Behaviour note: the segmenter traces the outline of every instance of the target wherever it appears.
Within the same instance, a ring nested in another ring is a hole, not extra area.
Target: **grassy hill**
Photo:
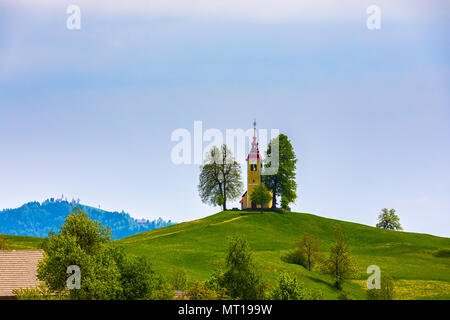
[[[314,234],[321,240],[325,253],[334,241],[332,227],[338,223],[348,239],[350,249],[358,264],[361,276],[344,287],[354,298],[365,299],[366,295],[364,288],[367,277],[366,268],[370,265],[379,265],[382,273],[389,274],[396,280],[398,298],[413,299],[450,299],[450,239],[423,234],[383,230],[359,224],[335,220],[304,213],[287,213],[226,211],[204,218],[138,234],[115,241],[130,253],[136,255],[144,255],[150,257],[155,269],[165,275],[175,268],[182,268],[186,270],[190,280],[198,279],[204,280],[209,278],[217,263],[224,258],[229,237],[238,234],[246,236],[249,241],[256,260],[269,283],[274,284],[280,272],[285,271],[295,273],[309,287],[320,288],[327,299],[337,299],[338,292],[333,287],[330,278],[315,270],[309,272],[301,266],[289,264],[282,261],[281,257],[291,249],[293,244],[304,233]],[[14,249],[26,249],[40,246],[41,238],[5,236],[8,244]]]
[[[273,284],[281,270],[296,273],[307,286],[320,288],[328,299],[336,299],[338,292],[333,288],[329,277],[317,271],[308,272],[303,267],[282,262],[281,257],[291,249],[293,244],[304,233],[314,234],[322,240],[322,246],[326,251],[332,244],[334,239],[332,229],[335,224],[340,224],[343,232],[347,236],[351,251],[357,261],[360,271],[359,281],[354,281],[345,288],[356,298],[364,299],[366,294],[363,288],[367,279],[366,268],[370,265],[379,265],[382,273],[389,274],[396,280],[399,296],[403,298],[417,298],[450,299],[450,257],[437,257],[439,250],[450,248],[450,239],[423,234],[383,230],[359,224],[335,220],[304,213],[288,213],[282,214],[274,212],[242,212],[226,211],[205,218],[130,236],[116,241],[134,255],[145,255],[150,257],[156,269],[165,273],[176,267],[184,268],[192,279],[208,279],[217,262],[224,258],[229,237],[238,234],[245,235],[249,241],[257,262],[261,267],[268,282]]]
[[[44,238],[27,236],[7,235],[1,235],[1,236],[6,242],[8,246],[11,250],[29,250],[40,249],[43,239]]]

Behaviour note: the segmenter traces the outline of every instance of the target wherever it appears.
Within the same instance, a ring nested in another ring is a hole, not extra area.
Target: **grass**
[[[428,283],[432,285],[440,282],[421,297],[419,290],[414,296],[409,289],[402,296],[401,289],[399,298],[427,298],[433,293],[438,297],[450,299],[450,294],[447,286],[450,282],[450,260],[444,252],[450,248],[450,239],[423,234],[383,230],[359,224],[329,219],[305,213],[249,212],[226,211],[201,219],[131,236],[117,241],[121,245],[131,254],[149,256],[156,270],[163,272],[175,267],[181,267],[186,270],[190,278],[204,280],[209,278],[218,262],[224,258],[229,237],[239,234],[245,235],[249,241],[256,260],[269,283],[274,284],[280,272],[284,271],[296,274],[307,286],[321,289],[327,299],[336,299],[339,292],[333,287],[329,277],[315,270],[311,272],[302,267],[283,262],[281,258],[292,248],[292,244],[305,233],[315,234],[321,241],[325,252],[332,244],[334,240],[332,229],[334,225],[340,224],[343,232],[346,236],[352,253],[359,267],[359,280],[367,280],[366,268],[370,265],[378,265],[383,273],[391,275],[399,284],[399,288],[416,282],[398,282],[401,281],[417,281],[421,284]],[[344,289],[356,299],[365,299],[366,293],[358,282],[349,282]]]
[[[10,250],[30,250],[41,249],[41,245],[44,238],[26,236],[6,235],[1,235],[1,236],[6,242]]]
[[[150,257],[156,271],[166,274],[175,268],[182,268],[186,270],[189,280],[207,280],[219,262],[224,260],[229,237],[240,234],[245,236],[249,241],[256,261],[269,284],[273,285],[281,272],[289,272],[298,276],[307,287],[321,289],[326,299],[336,299],[339,293],[333,286],[330,278],[316,270],[310,272],[300,266],[287,263],[281,259],[292,247],[293,243],[305,233],[314,234],[322,241],[321,245],[325,254],[334,241],[332,229],[334,225],[339,224],[348,241],[350,249],[358,265],[359,271],[358,276],[343,287],[355,299],[366,299],[365,282],[368,276],[365,269],[370,265],[379,265],[382,273],[391,275],[396,283],[398,299],[450,299],[450,239],[423,234],[383,230],[359,224],[335,220],[304,213],[251,212],[233,211],[226,211],[204,218],[138,234],[115,241],[131,254]],[[4,236],[8,244],[12,249],[25,249],[38,248],[42,238]]]

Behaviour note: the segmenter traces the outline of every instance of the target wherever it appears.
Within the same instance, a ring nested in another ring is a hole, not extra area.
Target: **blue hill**
[[[7,209],[0,211],[0,233],[4,234],[30,236],[46,237],[50,231],[58,232],[59,226],[63,224],[67,216],[75,206],[79,208],[87,213],[91,219],[99,221],[105,226],[110,226],[113,239],[118,239],[146,231],[171,225],[175,223],[170,221],[166,221],[160,218],[152,221],[135,219],[125,212],[111,212],[88,206],[73,202],[50,199],[42,203],[36,202],[30,202],[18,208],[12,209]]]

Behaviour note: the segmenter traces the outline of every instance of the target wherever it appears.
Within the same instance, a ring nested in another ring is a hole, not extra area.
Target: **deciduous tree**
[[[265,163],[265,169],[268,170],[276,168],[277,164],[273,159],[277,159],[275,155],[276,150],[272,148],[278,147],[278,170],[275,174],[262,176],[262,180],[265,184],[267,188],[273,192],[272,207],[276,209],[277,196],[281,196],[283,199],[283,204],[287,207],[288,204],[294,202],[297,197],[297,193],[296,172],[295,174],[297,159],[290,141],[286,135],[282,134],[273,139],[269,145],[266,154],[272,158]]]
[[[379,221],[376,226],[378,228],[394,230],[403,230],[400,223],[400,219],[396,213],[396,209],[392,209],[388,210],[387,208],[383,208],[381,213],[380,213],[378,217],[378,221]]]
[[[232,238],[229,243],[229,246],[225,262],[224,270],[216,270],[208,284],[210,288],[219,291],[223,288],[226,289],[226,294],[235,299],[250,300],[265,299],[266,285],[263,281],[262,276],[256,264],[254,263],[252,253],[250,250],[248,242],[245,238],[238,236]]]
[[[335,239],[335,243],[330,249],[330,253],[328,259],[325,260],[322,266],[322,270],[326,273],[330,275],[334,281],[335,287],[342,290],[342,285],[345,280],[350,278],[355,275],[356,271],[356,266],[350,253],[348,249],[348,245],[346,241],[339,225],[334,228]]]
[[[213,205],[222,204],[223,210],[226,210],[227,201],[236,199],[242,194],[243,184],[241,180],[241,167],[239,163],[235,161],[231,151],[227,147],[226,145],[223,145],[219,148],[214,146],[208,151],[206,163],[199,169],[201,169],[198,188],[200,196],[203,202]]]
[[[320,253],[320,242],[316,236],[309,234],[304,234],[299,242],[295,243],[299,249],[306,257],[307,258],[308,270],[311,271],[312,266],[313,262],[320,260],[319,251]]]
[[[271,196],[265,185],[261,183],[262,184],[257,185],[250,196],[252,202],[256,203],[256,204],[260,205],[261,212],[263,212],[264,205],[266,205],[270,202],[271,198]]]

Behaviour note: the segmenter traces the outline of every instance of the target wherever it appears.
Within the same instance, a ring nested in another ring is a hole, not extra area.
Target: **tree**
[[[281,208],[284,209],[288,209],[289,205],[289,201],[284,197],[282,197],[281,202]]]
[[[387,229],[394,230],[403,230],[400,223],[400,219],[397,214],[396,216],[396,211],[397,210],[393,209],[388,210],[387,208],[383,208],[381,213],[379,214],[378,221],[379,221],[376,225],[377,228]]]
[[[320,242],[316,236],[309,234],[304,234],[299,242],[296,244],[301,252],[306,256],[307,260],[308,270],[311,271],[311,269],[313,261],[320,260],[320,258],[318,254],[320,251],[320,245],[319,247]]]
[[[226,145],[222,145],[220,149],[214,146],[208,151],[206,163],[200,167],[201,171],[200,175],[198,188],[200,196],[203,202],[213,205],[221,204],[225,212],[226,209],[227,200],[233,200],[238,198],[242,194],[243,186],[241,179],[241,168],[240,164],[236,162],[231,152]]]
[[[149,299],[153,291],[157,289],[157,282],[156,277],[149,260],[147,257],[136,257],[127,255],[122,248],[115,247],[110,249],[110,252],[116,262],[120,275],[121,296],[117,297],[117,298],[129,300],[144,299]]]
[[[390,276],[386,276],[382,275],[380,281],[381,288],[380,289],[376,289],[376,288],[368,290],[367,295],[368,300],[393,300],[395,288],[393,280]]]
[[[265,185],[262,183],[255,187],[255,188],[252,194],[250,195],[251,201],[255,203],[260,205],[261,211],[262,213],[263,211],[263,207],[270,202],[271,198],[271,196]]]
[[[283,199],[283,205],[287,206],[288,203],[294,202],[297,197],[296,190],[297,190],[296,175],[295,171],[296,167],[297,159],[292,146],[287,136],[283,134],[282,134],[271,140],[271,141],[266,152],[267,156],[276,159],[276,155],[273,152],[272,148],[278,146],[278,169],[276,173],[272,175],[263,175],[262,180],[269,190],[273,191],[272,208],[276,208],[277,200],[276,202],[277,196],[281,196]],[[276,168],[276,163],[271,160],[265,163],[266,170],[272,167]]]
[[[348,246],[342,233],[339,225],[334,228],[335,239],[335,243],[330,249],[330,254],[328,258],[324,262],[322,266],[322,270],[326,273],[330,275],[335,283],[335,287],[342,290],[342,285],[345,280],[351,278],[356,272],[356,266],[352,258],[348,249]]]
[[[238,236],[231,238],[226,258],[224,271],[220,270],[216,270],[208,284],[209,287],[220,292],[221,289],[226,289],[226,294],[234,299],[251,300],[265,299],[266,284],[263,282],[261,273],[253,260],[252,253],[250,250],[248,242],[245,238]]]
[[[38,279],[45,282],[49,290],[59,293],[65,292],[70,299],[118,299],[122,294],[119,269],[107,245],[111,240],[110,229],[104,227],[98,222],[90,220],[86,213],[75,207],[61,228],[59,234],[51,232],[43,244],[45,254],[38,266]],[[67,290],[66,285],[68,275],[67,268],[72,265],[80,267],[81,288],[77,289]]]

